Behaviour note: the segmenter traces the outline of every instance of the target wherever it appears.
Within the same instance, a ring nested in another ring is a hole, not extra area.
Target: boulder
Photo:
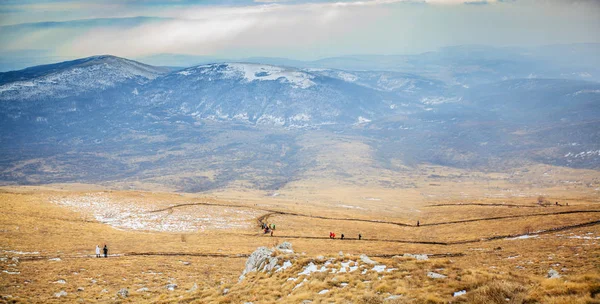
[[[550,269],[548,272],[547,277],[551,279],[556,279],[561,277],[559,273],[555,270],[554,269]]]
[[[427,275],[429,278],[438,279],[444,279],[448,277],[445,275],[433,272],[428,272]]]
[[[69,294],[65,291],[63,290],[59,292],[54,294],[54,296],[58,298],[63,297],[68,295]]]
[[[276,247],[276,250],[281,251],[279,252],[291,254],[295,252],[293,251],[292,247],[292,244],[288,242],[284,242],[280,244]]]
[[[242,274],[239,279],[241,282],[245,277],[245,275],[252,272],[256,272],[263,269],[266,265],[271,265],[272,261],[271,259],[273,252],[275,251],[266,247],[259,247],[252,253],[246,262],[245,268]],[[272,266],[273,268],[276,264]]]
[[[361,261],[364,263],[368,264],[373,265],[377,264],[377,262],[370,259],[367,255],[363,254],[360,257]]]
[[[127,298],[129,294],[129,292],[127,288],[123,288],[121,289],[117,292],[117,296],[124,298]]]

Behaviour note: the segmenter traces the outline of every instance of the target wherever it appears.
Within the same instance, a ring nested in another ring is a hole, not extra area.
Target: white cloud
[[[307,59],[335,55],[363,53],[396,53],[425,51],[448,45],[469,44],[512,45],[598,41],[596,28],[600,26],[598,7],[583,1],[567,10],[558,1],[526,0],[508,3],[488,0],[488,5],[461,5],[465,0],[381,0],[323,3],[281,3],[281,1],[259,0],[271,2],[256,5],[238,6],[187,6],[174,4],[169,6],[138,6],[119,3],[98,4],[88,3],[78,6],[73,3],[43,4],[33,7],[46,10],[50,16],[65,19],[147,16],[172,18],[133,25],[121,26],[101,25],[90,28],[49,28],[25,33],[7,43],[1,49],[52,49],[61,55],[79,57],[97,54],[111,54],[128,57],[136,57],[159,53],[178,53],[200,55],[281,56]],[[4,40],[0,30],[0,43]]]

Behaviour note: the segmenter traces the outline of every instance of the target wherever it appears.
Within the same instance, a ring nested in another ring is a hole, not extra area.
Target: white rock
[[[258,271],[262,269],[266,265],[271,261],[269,261],[274,251],[266,247],[259,247],[252,253],[246,262],[245,268],[242,274],[239,279],[241,282],[245,277],[245,275],[249,273]]]
[[[328,293],[330,291],[327,289],[325,289],[318,292],[319,295],[320,293],[320,295]]]
[[[139,292],[147,292],[150,290],[146,287],[141,287],[143,288],[140,288],[136,291]]]
[[[129,294],[129,292],[127,288],[123,288],[121,289],[117,292],[117,296],[119,296],[123,298],[127,298]]]
[[[438,279],[444,279],[448,277],[446,276],[445,275],[433,272],[428,272],[427,275],[429,278]]]
[[[551,268],[548,272],[548,273],[547,277],[551,279],[556,279],[561,277],[561,276],[556,270],[552,269]]]
[[[58,298],[63,297],[68,295],[68,293],[67,292],[63,290],[64,291],[61,291],[57,293],[54,294],[54,296]]]
[[[66,281],[62,279],[60,279],[56,281],[53,283],[62,284],[66,284]]]
[[[458,291],[453,293],[453,297],[456,297],[461,296],[466,294],[466,290],[460,290],[462,291]]]
[[[428,255],[424,254],[410,254],[406,253],[402,256],[404,257],[413,258],[419,260],[428,260]]]
[[[377,262],[370,259],[367,255],[363,254],[360,257],[361,261],[364,263],[368,264],[373,265],[377,264]]]
[[[173,291],[178,288],[178,285],[173,283],[169,284],[167,284],[166,287],[169,291]]]
[[[275,248],[279,251],[285,253],[294,253],[293,249],[292,248],[292,244],[289,242],[284,242],[280,244]]]

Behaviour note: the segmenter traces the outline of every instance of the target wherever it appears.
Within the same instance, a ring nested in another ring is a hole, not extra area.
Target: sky
[[[497,46],[534,46],[538,45],[600,42],[600,0],[493,0],[481,1],[443,0],[390,0],[334,1],[252,0],[239,1],[159,0],[58,1],[52,0],[1,0],[0,5],[0,56],[6,57],[27,54],[60,58],[75,58],[103,54],[108,54],[130,58],[138,58],[159,54],[181,54],[227,58],[262,57],[281,57],[303,60],[357,54],[406,54],[426,52],[447,46],[470,44]]]

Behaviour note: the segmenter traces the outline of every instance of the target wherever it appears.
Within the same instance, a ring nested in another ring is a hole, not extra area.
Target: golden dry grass
[[[598,225],[538,235],[528,239],[476,241],[483,238],[543,230],[600,220],[600,212],[552,215],[534,215],[577,210],[600,211],[600,199],[594,189],[594,172],[583,171],[579,175],[593,187],[550,183],[542,188],[518,188],[506,175],[477,174],[430,166],[414,178],[417,188],[354,187],[341,183],[318,180],[294,182],[273,196],[257,190],[225,189],[202,195],[161,192],[115,191],[83,185],[54,185],[50,187],[4,187],[0,193],[0,257],[0,294],[5,302],[69,302],[104,303],[108,302],[203,303],[300,303],[306,299],[317,303],[520,303],[598,303],[600,295],[600,230]],[[112,204],[158,210],[156,221],[184,216],[200,217],[204,214],[223,219],[236,216],[247,224],[235,228],[172,232],[119,229],[97,221],[88,209],[76,210],[53,203],[58,198],[76,199],[96,194],[108,199]],[[395,270],[381,274],[374,272],[361,273],[313,274],[303,287],[294,289],[298,282],[288,281],[319,255],[334,258],[336,262],[355,260],[363,253]],[[271,247],[284,241],[291,241],[297,254],[293,267],[283,272],[250,274],[241,284],[237,281],[248,255],[261,245]],[[274,238],[259,233],[256,217],[274,212],[266,220],[277,225]],[[105,244],[118,256],[102,259],[91,258],[95,244]],[[401,257],[403,253],[459,254],[422,261]],[[440,176],[463,174],[463,183],[435,178],[437,186],[427,186],[434,181],[425,177],[434,172]],[[424,226],[416,227],[328,218],[348,218],[396,222],[414,225],[418,219]],[[570,205],[539,207],[534,204],[541,192],[550,200]],[[494,193],[507,193],[506,188],[529,196],[492,197]],[[513,217],[500,219],[427,226],[436,223],[492,218]],[[418,243],[424,241],[447,242],[471,240],[464,244],[439,245]],[[426,277],[429,270],[446,275],[448,279],[438,280]],[[546,279],[548,269],[555,269],[563,276],[559,279]],[[354,239],[360,232],[365,240],[339,240],[341,232]],[[129,289],[129,297],[122,299],[115,294],[122,288]],[[547,172],[548,168],[530,167],[532,174]],[[560,172],[563,179],[576,178],[571,171]],[[251,217],[241,217],[231,210],[246,210]],[[454,298],[452,293],[466,289],[467,295]],[[168,283],[176,283],[179,287],[172,292],[166,289]],[[476,181],[482,176],[492,178],[491,184]],[[339,239],[327,239],[329,231],[335,231]],[[69,294],[57,299],[54,294],[63,290]],[[509,204],[523,207],[496,206],[496,204]],[[437,204],[461,204],[450,206],[429,206]],[[17,251],[38,253],[20,255]],[[169,209],[179,204],[193,204]],[[340,258],[339,250],[347,255]],[[463,203],[488,204],[483,206]]]

